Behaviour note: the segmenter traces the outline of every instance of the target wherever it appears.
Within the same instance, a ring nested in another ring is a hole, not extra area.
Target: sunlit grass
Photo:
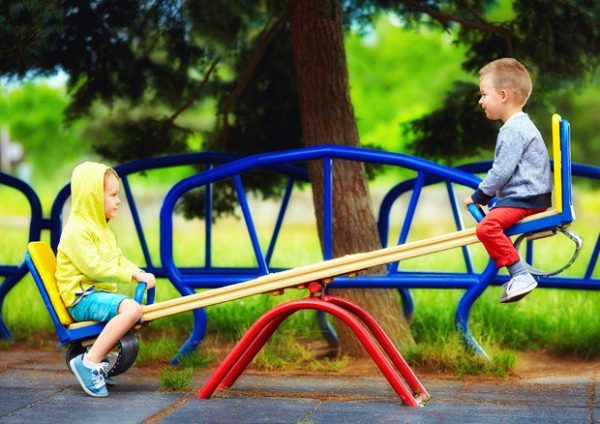
[[[423,371],[438,372],[454,374],[461,376],[470,375],[492,375],[506,377],[513,371],[516,365],[516,354],[513,350],[486,343],[486,350],[490,358],[489,361],[475,355],[466,349],[457,333],[440,334],[437,340],[430,342],[420,342],[403,350],[404,357],[411,365],[416,366]]]

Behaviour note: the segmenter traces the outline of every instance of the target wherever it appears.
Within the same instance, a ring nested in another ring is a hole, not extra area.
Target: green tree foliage
[[[62,168],[67,164],[89,150],[89,146],[82,142],[85,123],[81,121],[65,126],[63,114],[69,103],[68,97],[63,90],[50,87],[44,84],[27,83],[19,86],[4,88],[0,93],[0,123],[10,128],[10,135],[11,139],[23,145],[26,158],[33,166],[33,176],[34,182],[41,183],[47,178],[63,171],[69,173]]]
[[[203,148],[246,154],[301,146],[302,136],[295,83],[286,2],[211,0],[198,1],[144,0],[117,2],[111,0],[38,2],[17,0],[0,2],[0,75],[19,78],[51,74],[60,69],[69,74],[69,93],[72,99],[67,112],[71,118],[90,115],[103,123],[89,134],[97,151],[118,162],[143,156],[186,151],[188,132],[202,130]],[[426,41],[417,45],[408,37],[397,46],[387,35],[395,28],[383,28],[382,48],[370,59],[378,63],[369,70],[350,58],[350,73],[362,75],[352,92],[361,130],[374,136],[367,140],[390,148],[389,140],[379,140],[372,115],[388,117],[399,137],[410,138],[409,149],[419,155],[452,163],[463,157],[472,157],[493,143],[495,128],[477,109],[477,70],[491,59],[515,55],[534,72],[535,92],[527,111],[542,114],[550,112],[549,94],[554,90],[573,87],[596,71],[600,54],[600,3],[592,0],[524,0],[496,2],[491,0],[355,0],[342,2],[347,29],[368,35],[382,14],[392,15],[405,30],[420,29]],[[193,106],[216,98],[217,118],[213,128],[196,128],[193,122]],[[427,40],[428,30],[444,30],[465,53],[461,66],[433,39]],[[382,74],[382,64],[392,63],[393,49],[416,65],[410,75],[393,75],[393,68]],[[410,105],[411,114],[404,115],[403,92],[424,83],[422,103]],[[278,193],[277,181],[257,179],[251,183],[265,194]],[[395,105],[386,108],[376,101],[381,92],[392,92]],[[357,36],[350,36],[348,42],[361,55]],[[445,100],[438,96],[447,87]],[[411,121],[398,129],[399,121]],[[435,70],[436,58],[443,63]]]
[[[513,5],[515,13],[513,19],[489,25],[484,19],[486,8],[480,9],[475,5],[464,10],[475,19],[472,27],[463,24],[458,31],[458,42],[470,46],[463,68],[474,74],[488,61],[507,56],[519,58],[532,72],[535,92],[526,108],[528,112],[548,115],[554,111],[547,98],[553,91],[575,86],[597,71],[600,57],[600,3],[593,1],[515,1]],[[494,124],[465,112],[465,107],[473,103],[478,91],[476,86],[469,87],[463,84],[457,84],[455,89],[448,94],[444,107],[421,119],[412,122],[412,128],[418,136],[410,146],[419,154],[451,163],[463,157],[476,155],[483,144],[490,141],[491,128]],[[461,14],[459,10],[468,2],[455,2],[456,10],[451,13]],[[449,136],[453,136],[451,144],[447,142]]]
[[[573,123],[572,144],[572,156],[576,161],[597,166],[600,164],[600,132],[598,122],[598,105],[600,97],[600,82],[596,79],[586,90],[576,89],[564,89],[552,94],[549,99],[549,103],[563,116],[567,117]],[[549,119],[546,119],[545,126],[550,127]],[[550,133],[549,127],[545,132]]]
[[[424,28],[418,31],[403,28],[397,18],[387,15],[379,18],[370,29],[361,31],[355,30],[349,31],[346,42],[351,89],[351,93],[362,143],[377,145],[385,150],[405,152],[407,142],[410,138],[402,135],[403,124],[430,113],[440,107],[446,94],[457,79],[473,81],[473,77],[461,69],[461,62],[465,53],[464,48],[453,44],[451,36],[433,28]]]

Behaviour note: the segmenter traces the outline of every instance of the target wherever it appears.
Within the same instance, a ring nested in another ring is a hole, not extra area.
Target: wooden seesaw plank
[[[349,255],[314,264],[306,265],[283,271],[266,275],[249,281],[156,303],[151,305],[143,306],[142,322],[145,322],[187,311],[230,301],[258,294],[273,292],[288,288],[292,288],[315,281],[329,281],[337,276],[351,274],[371,267],[443,251],[479,242],[475,234],[475,228],[463,230],[374,251]],[[527,217],[519,222],[525,222],[554,215],[558,212],[554,210],[550,210]]]
[[[331,280],[337,276],[351,274],[371,267],[443,251],[479,242],[473,228],[426,239],[364,253],[353,254],[317,263],[270,274],[245,282],[152,304],[143,307],[142,322],[145,322],[187,311],[230,301],[253,295],[272,292],[305,284],[315,281],[324,281]]]

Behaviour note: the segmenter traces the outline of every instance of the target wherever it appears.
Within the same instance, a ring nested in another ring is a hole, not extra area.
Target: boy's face
[[[118,208],[121,203],[119,196],[120,192],[120,185],[118,180],[113,174],[109,174],[105,177],[104,186],[104,208],[106,220],[109,221],[117,215]]]
[[[482,107],[488,119],[494,120],[503,119],[505,113],[507,96],[506,95],[506,90],[497,90],[493,83],[492,75],[486,75],[481,78],[479,84],[481,96],[479,100],[479,103]]]

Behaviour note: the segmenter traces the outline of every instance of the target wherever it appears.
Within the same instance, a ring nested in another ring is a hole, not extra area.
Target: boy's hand
[[[471,195],[469,195],[465,197],[463,202],[464,204],[464,208],[467,209],[469,204],[474,203],[473,199],[472,199]]]
[[[155,287],[155,277],[152,273],[148,273],[141,271],[137,271],[133,273],[132,277],[135,281],[140,282],[146,283],[147,289],[150,289]]]

